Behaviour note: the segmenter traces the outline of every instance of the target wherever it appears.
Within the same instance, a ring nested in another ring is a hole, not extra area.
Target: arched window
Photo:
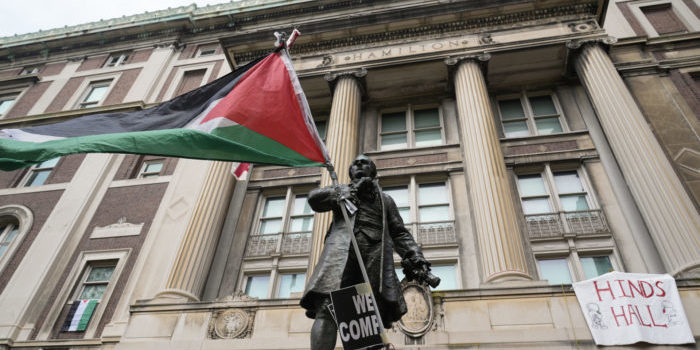
[[[26,234],[31,228],[33,220],[33,215],[30,209],[24,206],[18,205],[7,205],[5,206],[0,206],[0,271],[2,271],[12,257],[24,238]]]

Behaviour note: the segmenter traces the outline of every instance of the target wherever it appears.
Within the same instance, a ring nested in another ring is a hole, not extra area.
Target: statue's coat
[[[378,230],[366,229],[356,235],[373,291],[377,299],[384,327],[389,328],[392,322],[398,321],[407,311],[405,302],[395,270],[392,253],[394,249],[402,258],[415,255],[424,260],[420,249],[404,225],[395,203],[391,197],[381,191],[379,208],[383,208]],[[331,291],[341,289],[341,283],[351,247],[350,232],[355,232],[356,220],[363,208],[362,202],[359,206],[359,210],[350,217],[352,228],[348,231],[341,211],[337,207],[337,191],[333,186],[312,190],[309,195],[308,202],[314,211],[321,212],[333,210],[333,221],[326,235],[323,252],[312,274],[300,303],[307,311],[307,316],[314,318],[319,300],[329,295]],[[348,185],[337,185],[346,189]]]

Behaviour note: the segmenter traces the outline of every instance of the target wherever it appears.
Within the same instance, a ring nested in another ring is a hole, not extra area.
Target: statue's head
[[[376,166],[372,160],[367,156],[363,154],[359,154],[350,166],[349,171],[350,178],[353,180],[355,179],[359,179],[363,177],[369,177],[373,179],[377,176]]]

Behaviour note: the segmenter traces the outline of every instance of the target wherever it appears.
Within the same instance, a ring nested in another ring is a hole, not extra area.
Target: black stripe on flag
[[[69,310],[66,318],[61,328],[61,332],[68,332],[71,324],[71,322],[79,305],[80,305],[80,301],[74,301]]]
[[[60,137],[71,137],[128,132],[182,128],[203,111],[213,102],[226,96],[246,72],[265,57],[265,55],[208,84],[150,108],[138,111],[96,114],[79,117],[63,122],[24,128],[20,129],[28,133]]]

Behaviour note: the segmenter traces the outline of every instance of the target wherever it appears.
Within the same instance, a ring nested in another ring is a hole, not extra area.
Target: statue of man
[[[424,258],[420,248],[405,227],[396,205],[390,196],[382,192],[375,181],[376,173],[376,165],[365,155],[359,155],[350,166],[349,171],[351,181],[350,185],[338,185],[315,189],[309,193],[308,202],[312,209],[317,212],[333,211],[333,222],[326,235],[322,254],[305,289],[300,305],[306,309],[306,316],[315,319],[311,333],[311,350],[329,350],[335,348],[337,327],[328,309],[331,291],[364,282],[355,253],[351,246],[350,231],[355,235],[383,323],[384,328],[391,328],[392,323],[398,320],[408,311],[395,270],[392,254],[393,249],[403,258],[402,262],[408,279],[416,279],[421,282],[433,277],[431,285],[436,286],[440,280],[430,274],[429,264]],[[344,203],[344,198],[349,200],[358,208],[350,217],[351,228],[348,230],[340,208]]]

